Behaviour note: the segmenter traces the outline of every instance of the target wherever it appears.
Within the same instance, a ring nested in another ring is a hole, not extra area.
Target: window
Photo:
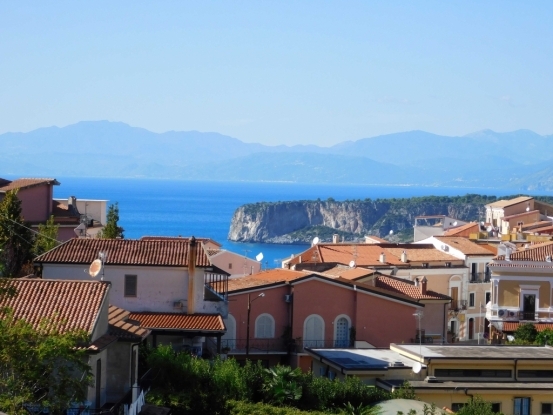
[[[485,293],[485,304],[488,304],[491,300],[491,291],[490,293],[489,291]]]
[[[304,325],[304,347],[324,347],[324,320],[318,315],[311,315],[306,318]]]
[[[457,412],[461,410],[465,404],[466,403],[452,403],[452,404],[451,408],[453,412]]]
[[[475,307],[475,293],[469,293],[469,307]]]
[[[497,413],[501,413],[501,403],[494,403],[492,402],[491,404],[492,408],[492,412]]]
[[[445,263],[445,267],[446,267],[450,268],[451,266],[451,262],[447,262]]]
[[[274,328],[275,326],[273,317],[269,314],[262,314],[257,317],[255,324],[255,338],[274,338]]]
[[[514,398],[514,415],[530,415],[530,406],[531,398],[527,397],[522,397],[518,398]]]
[[[553,378],[553,370],[519,370],[518,373],[518,377],[525,378]]]
[[[433,374],[437,377],[453,377],[457,378],[466,377],[475,378],[479,377],[490,378],[510,378],[512,373],[511,370],[505,370],[483,369],[435,369]]]
[[[428,268],[429,267],[429,263],[422,263],[422,267],[424,268]]]
[[[231,269],[232,269],[232,263],[229,263],[228,268]]]
[[[551,403],[542,403],[541,406],[541,414],[544,415],[549,415],[553,414],[553,404]]]
[[[349,323],[348,319],[344,317],[339,317],[335,322],[335,342],[334,347],[345,348],[349,347]]]
[[[125,279],[124,296],[127,297],[137,297],[137,276],[135,275],[125,275]]]

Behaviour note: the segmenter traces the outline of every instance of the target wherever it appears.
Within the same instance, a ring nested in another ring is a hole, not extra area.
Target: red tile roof
[[[62,244],[50,251],[36,258],[34,263],[57,263],[80,264],[89,264],[98,257],[98,252],[107,252],[107,257],[106,265],[132,265],[155,266],[167,266],[184,267],[188,266],[189,246],[188,240],[142,240],[74,238]],[[207,267],[211,265],[208,257],[201,244],[197,244],[196,267]]]
[[[325,276],[331,277],[338,277],[343,278],[349,280],[356,280],[373,274],[377,272],[374,269],[360,268],[361,267],[351,268],[347,266],[339,265],[335,267],[320,273]]]
[[[483,255],[487,256],[491,256],[492,254],[489,250],[463,237],[457,237],[435,236],[436,239],[451,247],[456,249],[465,255],[476,256]]]
[[[179,236],[175,237],[171,236],[143,236],[139,239],[142,240],[182,240],[188,240],[191,238],[189,237],[185,237]],[[216,241],[210,238],[198,237],[195,238],[197,242],[207,243],[211,243],[217,246],[221,247],[222,245]]]
[[[139,341],[145,338],[150,334],[150,330],[140,326],[140,324],[129,319],[130,312],[110,304],[109,309],[108,321],[110,326],[109,329],[109,334],[123,340],[132,340]]]
[[[503,332],[513,332],[517,330],[521,323],[517,322],[503,322]],[[553,323],[534,323],[534,325],[537,331],[540,332],[546,329],[553,329]]]
[[[129,315],[129,319],[138,321],[141,326],[153,330],[174,330],[196,332],[208,332],[217,333],[227,331],[222,318],[220,314],[193,314],[171,313],[141,312],[133,312]]]
[[[476,222],[470,222],[470,223],[446,230],[443,235],[444,236],[461,236],[460,234],[468,233],[472,232],[475,233],[479,231],[479,224]]]
[[[553,241],[532,245],[526,249],[516,251],[510,254],[510,261],[525,261],[546,262],[546,256],[553,257]],[[506,256],[500,255],[494,259],[504,261]]]
[[[533,197],[523,196],[522,196],[508,200],[504,199],[489,203],[490,204],[485,205],[486,207],[499,208],[504,208],[510,206],[528,201],[533,199]]]
[[[420,288],[415,286],[414,282],[393,277],[381,275],[376,277],[375,278],[375,286],[377,287],[386,289],[390,291],[406,295],[412,298],[419,300],[431,299],[432,300],[452,300],[449,296],[444,295],[428,289],[425,295],[422,294]]]
[[[13,310],[15,319],[23,319],[37,329],[43,319],[50,319],[53,323],[57,324],[62,332],[72,330],[83,330],[88,333],[92,333],[103,303],[106,299],[109,288],[109,282],[89,281],[72,281],[29,279],[5,280],[7,288],[14,288],[17,294],[12,297],[5,295],[0,296],[0,307],[7,307]]]
[[[30,187],[42,184],[50,184],[57,185],[61,184],[55,179],[51,178],[20,178],[22,179],[17,179],[6,184],[0,187],[0,192],[4,192],[12,190]]]
[[[228,288],[229,294],[235,291],[282,282],[291,281],[311,274],[310,272],[296,271],[285,269],[278,268],[264,271],[248,276],[237,278],[228,279]]]
[[[523,217],[525,216],[539,214],[539,210],[535,210],[531,211],[515,214],[508,216],[503,217],[502,220],[507,220],[519,217]]]

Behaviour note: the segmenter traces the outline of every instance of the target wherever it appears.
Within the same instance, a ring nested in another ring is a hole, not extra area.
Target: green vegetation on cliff
[[[393,242],[407,242],[412,240],[413,227],[415,217],[425,215],[446,215],[464,221],[483,221],[485,216],[485,205],[500,199],[509,199],[520,195],[501,196],[503,197],[474,194],[469,194],[462,196],[430,196],[406,198],[373,199],[337,201],[331,198],[325,199],[279,202],[262,202],[243,205],[237,209],[233,217],[229,234],[229,240],[248,242],[290,243],[309,242],[317,235],[322,241],[330,241],[335,233],[340,235],[341,239],[350,240],[360,239],[366,235],[373,235],[388,239]],[[535,198],[547,203],[553,203],[553,197],[546,197]]]

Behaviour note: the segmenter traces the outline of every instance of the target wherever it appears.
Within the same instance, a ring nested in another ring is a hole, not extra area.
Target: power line
[[[37,231],[26,226],[21,223],[14,220],[1,213],[0,212],[0,216],[24,228],[34,233],[35,234],[39,235],[44,238],[49,239],[56,242],[60,244],[63,243],[63,242],[51,237],[44,235]],[[33,244],[22,237],[16,233],[13,233],[16,235],[27,242],[31,244]]]

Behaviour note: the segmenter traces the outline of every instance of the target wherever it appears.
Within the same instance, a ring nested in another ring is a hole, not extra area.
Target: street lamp
[[[419,310],[413,314],[418,320],[418,327],[419,347],[419,353],[421,356],[422,358],[422,339],[421,324],[421,320],[423,316],[423,312],[420,310]]]
[[[247,326],[246,345],[246,360],[248,359],[249,355],[249,350],[250,330],[250,322],[251,304],[257,299],[265,296],[266,295],[262,292],[256,297],[252,300],[251,301],[250,294],[248,294],[248,298],[247,317]]]

